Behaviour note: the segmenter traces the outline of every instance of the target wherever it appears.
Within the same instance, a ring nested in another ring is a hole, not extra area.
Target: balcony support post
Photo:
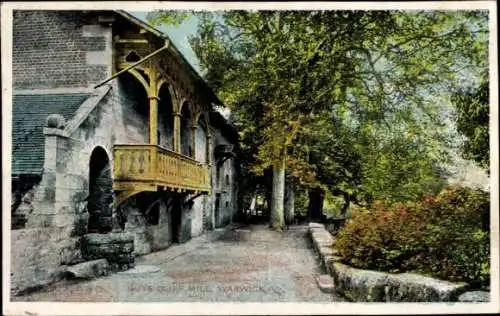
[[[181,134],[180,127],[181,113],[179,112],[175,112],[174,115],[174,119],[173,138],[173,148],[174,152],[180,153],[181,151],[181,142],[180,138]]]
[[[211,164],[211,153],[212,137],[210,133],[208,132],[207,131],[206,140],[206,147],[205,151],[206,159],[206,163],[209,167]]]
[[[152,145],[157,145],[158,143],[158,97],[154,96],[149,96],[149,105],[150,109],[149,114],[149,143]]]
[[[192,150],[191,153],[191,157],[194,159],[196,159],[196,136],[197,126],[196,124],[192,124],[190,127],[190,145]]]
[[[158,76],[157,72],[153,70],[149,70],[148,73],[150,80],[148,95],[149,101],[149,143],[156,146],[158,143],[158,101],[159,99],[157,95],[157,82]]]
[[[158,94],[157,84],[159,80],[159,73],[153,69],[149,68],[147,72],[150,79],[149,87],[148,91],[149,107],[149,141],[150,145],[153,145],[150,152],[150,164],[151,162],[150,170],[154,173],[156,173],[158,169],[157,167],[157,163],[158,127],[158,103],[159,99]]]

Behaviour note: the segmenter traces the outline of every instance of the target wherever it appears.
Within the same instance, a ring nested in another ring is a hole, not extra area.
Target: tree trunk
[[[249,211],[250,215],[254,215],[256,207],[257,193],[258,192],[254,192],[252,196],[251,202],[250,204]]]
[[[285,198],[285,222],[288,226],[289,225],[293,223],[294,215],[294,204],[295,202],[294,187],[292,183],[290,183],[286,185]]]
[[[285,227],[284,218],[284,204],[285,182],[285,161],[284,156],[279,163],[273,166],[272,196],[270,226],[275,230],[279,231],[283,231]]]
[[[322,219],[323,217],[323,211],[324,191],[320,188],[314,188],[309,190],[309,192],[308,219],[311,221],[318,221]]]

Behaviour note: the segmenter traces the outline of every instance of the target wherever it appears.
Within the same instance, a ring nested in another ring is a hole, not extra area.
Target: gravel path
[[[26,296],[13,298],[17,301],[109,302],[244,302],[319,302],[342,301],[340,297],[320,292],[313,277],[320,273],[315,256],[306,237],[307,228],[303,226],[292,227],[284,233],[273,232],[265,226],[248,226],[242,228],[223,231],[218,230],[194,239],[185,244],[173,246],[163,251],[156,252],[136,259],[136,267],[131,270],[114,274],[98,279],[70,284],[60,284],[41,292],[32,293]]]

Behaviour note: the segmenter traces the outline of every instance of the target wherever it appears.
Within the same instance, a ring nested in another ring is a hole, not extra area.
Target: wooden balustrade
[[[179,190],[184,190],[200,192],[210,192],[209,168],[193,159],[172,151],[153,145],[114,145],[114,190],[141,190],[156,191],[158,187],[162,187]]]

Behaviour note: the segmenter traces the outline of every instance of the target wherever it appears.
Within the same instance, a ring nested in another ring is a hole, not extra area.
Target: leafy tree
[[[313,189],[326,190],[345,197],[346,203],[367,201],[378,197],[404,199],[432,189],[432,183],[441,177],[438,165],[446,159],[446,127],[435,97],[449,91],[457,91],[461,78],[473,76],[476,69],[484,69],[487,58],[487,13],[479,11],[272,11],[226,11],[195,13],[199,21],[198,33],[190,41],[207,80],[235,116],[242,141],[242,150],[248,154],[247,167],[252,174],[260,174],[268,168],[273,168],[273,193],[272,226],[278,230],[283,228],[283,201],[285,168],[299,184]]]
[[[179,26],[187,19],[191,16],[191,13],[185,11],[167,10],[159,10],[153,11],[147,13],[146,18],[151,24],[156,25],[166,24],[167,25]]]
[[[456,93],[453,97],[457,112],[457,119],[456,123],[458,132],[465,136],[467,140],[463,143],[462,152],[463,158],[475,161],[481,167],[489,171],[489,81],[486,74],[477,89],[473,90],[462,90]]]

